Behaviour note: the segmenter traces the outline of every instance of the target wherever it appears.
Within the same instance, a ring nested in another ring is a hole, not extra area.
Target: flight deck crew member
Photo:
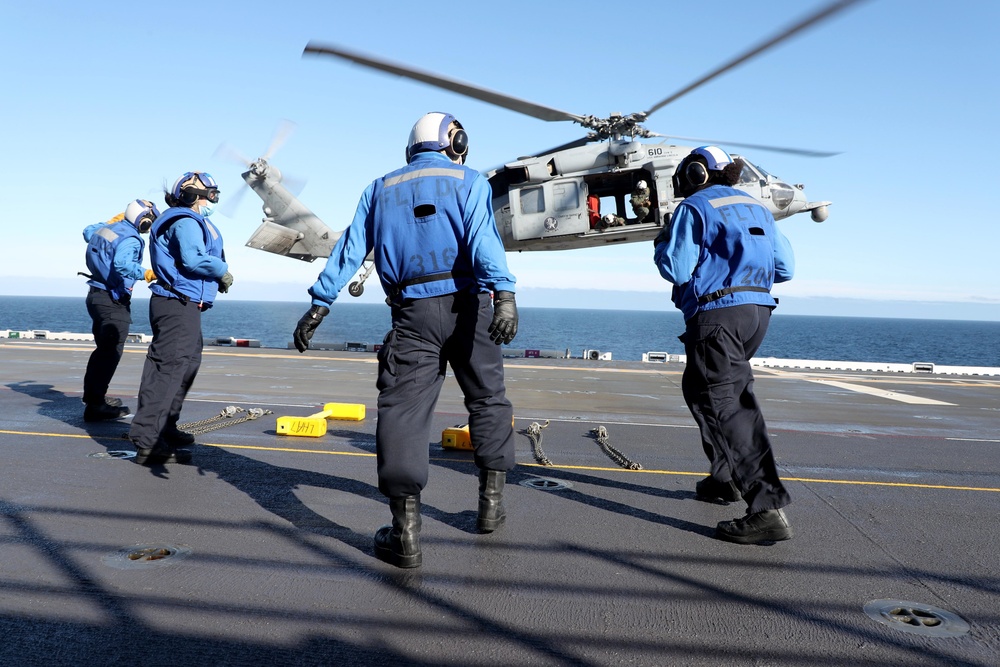
[[[138,199],[129,203],[124,213],[106,223],[93,224],[84,229],[83,237],[88,244],[85,259],[89,272],[89,292],[86,299],[87,310],[93,322],[92,330],[96,347],[89,358],[83,384],[84,420],[88,422],[117,419],[129,414],[130,410],[117,398],[107,398],[106,394],[121,359],[131,323],[130,302],[134,284],[139,280],[152,281],[153,273],[142,266],[145,244],[142,235],[147,233],[159,213],[155,205],[148,201]]]
[[[507,473],[515,464],[512,404],[506,399],[500,343],[509,343],[516,335],[518,319],[514,293],[515,278],[510,274],[491,206],[491,189],[485,177],[465,165],[469,138],[459,122],[450,114],[430,113],[419,119],[412,129],[406,151],[407,166],[374,180],[363,192],[353,222],[338,241],[322,273],[309,291],[313,305],[298,323],[293,339],[298,350],[303,353],[331,304],[368,254],[374,252],[375,266],[391,309],[392,326],[378,355],[378,420],[376,430],[378,489],[388,498],[393,523],[378,529],[373,540],[377,557],[398,567],[417,567],[423,562],[419,542],[421,492],[428,480],[430,427],[434,410],[449,363],[465,397],[475,462],[480,471],[477,529],[485,534],[495,530],[506,520],[501,498]]]
[[[673,177],[675,196],[686,197],[677,207],[670,222],[655,240],[654,260],[662,276],[674,284],[671,298],[686,320],[686,331],[681,337],[688,358],[681,383],[684,398],[701,432],[703,446],[711,464],[711,474],[696,485],[697,498],[710,501],[744,499],[748,505],[746,516],[717,524],[716,538],[739,543],[759,543],[792,538],[792,531],[781,508],[790,503],[790,497],[779,478],[765,423],[753,390],[753,376],[749,362],[764,339],[776,300],[769,294],[773,283],[790,280],[794,270],[794,256],[789,242],[778,229],[770,211],[756,199],[734,187],[744,164],[714,145],[696,148],[678,166]]]
[[[157,218],[150,231],[150,250],[152,269],[158,279],[151,286],[149,310],[153,336],[144,365],[138,399],[138,407],[127,436],[137,448],[136,462],[141,463],[189,463],[193,454],[186,446],[194,444],[194,436],[176,428],[183,402],[199,370],[202,353],[201,313],[211,307],[218,292],[226,293],[233,280],[224,257],[222,235],[209,219],[214,206],[219,200],[219,190],[213,178],[206,172],[187,172],[178,179],[164,198],[169,207]]]

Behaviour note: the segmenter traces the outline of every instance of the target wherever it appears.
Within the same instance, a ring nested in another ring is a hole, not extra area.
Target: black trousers
[[[83,401],[90,405],[101,405],[121,359],[131,323],[130,307],[129,303],[115,302],[107,290],[91,287],[86,299],[86,306],[93,323],[92,330],[96,346],[89,359],[84,377],[83,390]]]
[[[761,344],[767,332],[771,311],[770,307],[747,304],[699,312],[687,322],[685,334],[680,338],[685,345],[687,362],[682,379],[682,389],[685,400],[700,430],[704,450],[711,464],[711,475],[721,481],[733,480],[747,502],[749,513],[780,508],[790,503],[790,497],[779,478],[764,420],[753,390],[753,375],[749,362]]]
[[[377,468],[380,492],[389,497],[419,494],[427,483],[429,464],[429,439],[433,414],[449,364],[464,395],[475,462],[480,469],[507,471],[515,466],[514,432],[512,427],[513,407],[506,398],[501,349],[489,339],[488,328],[493,316],[492,303],[488,294],[458,293],[444,296],[407,301],[392,310],[393,328],[387,335],[378,356],[378,419],[376,429]]]
[[[201,326],[201,311],[195,302],[184,303],[178,299],[152,295],[150,299],[150,320],[153,336],[144,365],[138,399],[138,406],[129,431],[129,437],[138,447],[154,447],[163,432],[176,427],[184,400],[200,368],[203,344]]]

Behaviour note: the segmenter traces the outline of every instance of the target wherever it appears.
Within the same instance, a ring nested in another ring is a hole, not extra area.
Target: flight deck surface
[[[716,505],[694,500],[694,485],[708,469],[693,421],[680,395],[682,365],[531,359],[505,361],[508,395],[515,407],[518,467],[507,477],[507,524],[491,535],[475,534],[476,472],[469,452],[440,448],[440,431],[467,421],[461,393],[450,376],[438,401],[430,445],[431,479],[423,494],[422,568],[402,571],[373,557],[372,533],[389,520],[388,506],[376,487],[374,448],[376,391],[374,354],[208,347],[181,422],[209,419],[228,406],[269,409],[272,414],[199,435],[193,465],[140,466],[125,455],[127,422],[83,423],[80,394],[90,343],[1,340],[0,505],[4,519],[0,536],[0,664],[34,664],[555,665],[994,665],[1000,662],[1000,377],[819,371],[758,367],[755,386],[793,503],[786,509],[796,537],[773,545],[741,546],[713,539],[715,523],[742,515],[745,504]],[[307,439],[276,434],[276,416],[309,416],[328,402],[361,403],[368,409],[365,421],[330,421],[326,436]],[[146,347],[129,344],[110,391],[133,409]],[[610,444],[642,469],[624,470],[604,453],[593,430],[602,426]],[[539,425],[541,453],[555,465],[538,465],[526,428]]]

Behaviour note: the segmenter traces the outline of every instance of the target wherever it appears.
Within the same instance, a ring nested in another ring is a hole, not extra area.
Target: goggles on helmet
[[[217,184],[213,177],[207,172],[187,172],[174,183],[173,192],[174,197],[181,198],[183,192],[186,191],[206,199],[212,203],[218,203],[220,192]]]

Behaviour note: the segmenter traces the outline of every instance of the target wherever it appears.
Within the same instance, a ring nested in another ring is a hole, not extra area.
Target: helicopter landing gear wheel
[[[362,295],[364,291],[364,285],[358,281],[354,281],[349,285],[348,290],[350,295],[354,297],[358,297]]]

